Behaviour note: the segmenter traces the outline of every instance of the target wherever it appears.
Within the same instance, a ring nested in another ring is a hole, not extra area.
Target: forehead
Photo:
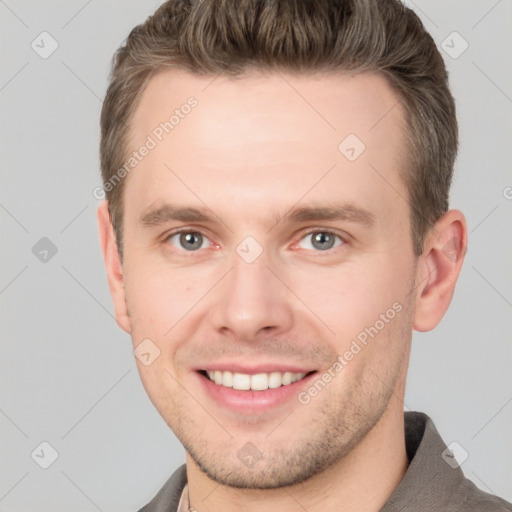
[[[130,204],[140,212],[153,204],[187,199],[187,203],[215,202],[249,211],[252,202],[264,209],[279,205],[281,210],[307,196],[312,198],[330,195],[330,201],[345,191],[353,196],[346,199],[355,202],[364,185],[368,202],[380,195],[392,201],[398,190],[407,195],[399,176],[405,161],[404,119],[402,106],[387,80],[379,74],[336,74],[294,75],[279,73],[231,78],[223,76],[201,76],[181,71],[169,71],[153,76],[144,91],[131,123],[130,151],[135,151],[151,139],[154,146],[128,176],[125,194],[126,210]]]
[[[326,143],[337,139],[345,133],[355,133],[371,143],[371,134],[386,117],[386,126],[395,121],[399,127],[403,117],[399,100],[386,78],[379,73],[362,73],[353,75],[348,73],[285,74],[279,73],[243,75],[231,78],[223,75],[203,76],[176,70],[159,73],[150,80],[144,91],[131,123],[132,141],[152,132],[157,123],[168,121],[174,112],[180,110],[191,97],[195,98],[199,108],[194,108],[196,146],[223,146],[227,144],[226,136],[230,134],[233,144],[252,142],[256,145],[261,141],[283,141],[287,136],[281,132],[283,126],[294,128],[293,135],[297,135],[314,132],[322,137],[327,137]],[[186,122],[173,127],[174,135],[186,131]]]

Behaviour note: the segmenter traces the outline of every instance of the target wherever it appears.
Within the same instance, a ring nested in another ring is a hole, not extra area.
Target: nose
[[[217,332],[225,336],[230,336],[237,340],[246,341],[254,341],[261,337],[276,336],[290,330],[293,324],[293,313],[290,292],[284,284],[276,276],[278,272],[275,267],[270,270],[265,252],[255,261],[249,264],[235,253],[233,260],[233,267],[217,289],[217,293],[211,314],[212,321]]]

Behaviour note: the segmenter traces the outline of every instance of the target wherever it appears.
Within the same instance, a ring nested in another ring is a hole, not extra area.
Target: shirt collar
[[[190,505],[189,502],[188,483],[186,483],[183,489],[180,500],[178,505],[177,512],[189,512]]]
[[[447,449],[432,421],[427,415],[417,412],[406,412],[404,417],[405,425],[405,439],[407,455],[410,463],[405,475],[380,512],[396,512],[410,510],[412,505],[426,503],[433,505],[432,510],[442,510],[443,504],[447,502],[452,491],[464,482],[464,475],[458,465],[449,464],[446,457]],[[189,500],[188,484],[186,483],[181,494],[177,512],[189,512],[190,505]]]

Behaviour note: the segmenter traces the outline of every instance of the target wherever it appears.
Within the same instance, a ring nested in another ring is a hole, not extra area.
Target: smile
[[[297,403],[297,395],[306,388],[317,375],[318,371],[295,372],[289,371],[272,371],[272,366],[267,364],[267,368],[255,369],[246,369],[251,373],[235,372],[226,369],[225,363],[223,363],[224,368],[216,370],[214,365],[207,369],[197,369],[194,373],[199,378],[198,382],[206,395],[218,405],[225,409],[233,411],[239,414],[247,414],[254,418],[255,414],[268,412],[287,403]]]
[[[203,371],[209,379],[218,385],[237,390],[249,390],[262,391],[292,384],[304,378],[308,373],[282,372],[260,373],[252,375],[227,371],[213,370],[215,371]]]

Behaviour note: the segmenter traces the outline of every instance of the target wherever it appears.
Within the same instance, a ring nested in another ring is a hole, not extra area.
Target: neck
[[[203,473],[187,453],[186,458],[190,502],[190,506],[202,512],[211,512],[221,510],[225,512],[238,512],[242,510],[249,512],[262,512],[270,510],[279,510],[283,512],[292,512],[300,508],[313,512],[355,511],[377,512],[382,508],[403,477],[408,465],[404,435],[404,420],[402,403],[398,398],[394,397],[383,415],[376,425],[352,451],[325,471],[299,484],[282,488],[266,490],[252,489],[240,489],[219,485]]]

